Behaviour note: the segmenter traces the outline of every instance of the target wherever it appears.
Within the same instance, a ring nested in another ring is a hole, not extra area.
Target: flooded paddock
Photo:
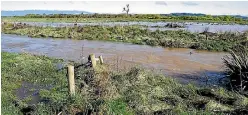
[[[97,56],[103,55],[104,62],[110,65],[119,67],[120,68],[127,68],[135,65],[139,65],[162,73],[168,76],[174,77],[185,83],[192,82],[198,84],[205,84],[206,80],[208,79],[213,82],[216,82],[216,79],[222,77],[223,75],[222,71],[224,70],[221,58],[227,54],[223,52],[216,52],[200,51],[191,49],[179,48],[171,48],[153,47],[145,45],[135,45],[126,43],[112,42],[97,41],[81,40],[59,39],[55,39],[47,38],[43,39],[39,38],[30,38],[26,36],[11,35],[7,34],[2,34],[2,51],[7,52],[26,52],[39,55],[45,55],[50,57],[61,58],[66,60],[70,60],[78,62],[87,61],[88,55],[93,53]]]
[[[148,29],[153,31],[158,30],[163,30],[161,31],[170,30],[186,30],[192,32],[203,32],[207,27],[209,32],[223,32],[227,31],[234,32],[241,32],[248,31],[248,25],[230,24],[225,24],[211,23],[207,23],[189,22],[90,22],[84,23],[77,23],[77,26],[98,26],[96,25],[105,26],[117,26],[115,25],[126,26],[135,25],[146,26]],[[42,22],[20,22],[35,26],[42,26],[61,27],[70,27],[74,26],[75,23],[68,23]],[[169,23],[177,24],[181,26],[183,26],[183,28],[170,28],[166,27],[167,24],[171,24]],[[18,22],[17,22],[15,23],[20,23]]]

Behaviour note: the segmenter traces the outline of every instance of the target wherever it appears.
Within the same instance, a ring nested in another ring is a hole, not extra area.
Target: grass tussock
[[[170,30],[164,31],[157,30],[155,31],[151,31],[146,28],[138,26],[116,26],[112,27],[104,26],[88,26],[80,27],[82,26],[70,27],[45,27],[31,26],[23,24],[17,24],[3,23],[2,26],[2,32],[8,34],[27,35],[31,37],[37,37],[48,38],[46,37],[57,38],[71,39],[82,40],[92,40],[113,41],[124,42],[136,44],[141,44],[153,46],[158,46],[176,48],[188,48],[204,50],[217,51],[228,51],[228,49],[232,48],[236,45],[243,45],[243,46],[247,45],[247,41],[248,33],[246,32],[242,33],[234,32],[222,32],[214,34],[210,32],[204,33],[193,33],[183,30],[174,31]]]
[[[39,93],[42,100],[48,100],[45,102],[43,101],[36,105],[33,114],[57,114],[61,113],[66,114],[91,114],[95,113],[100,114],[121,114],[125,115],[140,114],[153,114],[157,115],[164,114],[229,114],[244,114],[248,105],[248,98],[242,95],[232,92],[220,87],[216,88],[211,88],[197,87],[193,85],[182,85],[172,78],[163,76],[162,74],[157,74],[151,71],[136,67],[134,67],[127,71],[123,71],[119,70],[118,72],[111,70],[107,65],[99,66],[94,70],[90,68],[78,68],[75,70],[76,94],[73,98],[69,96],[67,86],[66,70],[57,71],[53,63],[61,63],[63,60],[52,59],[41,56],[35,56],[28,54],[17,54],[7,53],[3,52],[2,57],[2,114],[22,114],[21,110],[27,106],[26,101],[18,99],[14,92],[18,89],[23,81],[24,81],[36,84],[52,84],[52,89],[41,89]],[[17,100],[18,105],[14,104]]]
[[[227,57],[223,58],[226,69],[231,86],[236,90],[241,91],[239,92],[247,91],[248,89],[248,47],[241,47],[243,46],[236,48],[235,50],[231,50],[230,52],[230,56],[225,56]]]

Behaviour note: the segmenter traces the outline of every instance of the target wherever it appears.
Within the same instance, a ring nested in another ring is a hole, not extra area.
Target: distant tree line
[[[42,14],[44,15],[34,14],[30,14],[23,16],[18,16],[16,17],[33,18],[123,18],[140,19],[162,19],[187,20],[201,20],[218,21],[233,21],[237,22],[248,21],[247,19],[244,19],[240,17],[231,16],[227,15],[223,16],[202,15],[196,16],[198,15],[193,16],[189,16],[181,15],[183,16],[177,15],[178,16],[173,15],[155,14],[127,14],[129,15],[123,14],[100,14],[94,13],[96,14],[76,14],[78,15],[72,14],[52,14],[48,15]]]

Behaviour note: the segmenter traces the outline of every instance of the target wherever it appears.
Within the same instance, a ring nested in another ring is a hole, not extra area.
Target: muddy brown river
[[[86,61],[89,54],[93,53],[97,56],[102,55],[105,63],[109,64],[118,68],[126,68],[137,65],[151,69],[164,74],[175,78],[184,83],[188,83],[203,84],[207,83],[216,84],[217,79],[224,76],[222,72],[224,70],[221,58],[228,54],[223,52],[216,52],[200,51],[191,49],[177,48],[170,48],[154,47],[143,45],[136,45],[125,43],[113,42],[95,41],[81,40],[59,39],[54,39],[48,38],[44,39],[38,38],[30,38],[26,36],[11,35],[7,34],[1,34],[2,48],[2,52],[28,52],[34,54],[41,55],[45,55],[50,57],[61,58],[67,60],[71,60],[79,62]]]

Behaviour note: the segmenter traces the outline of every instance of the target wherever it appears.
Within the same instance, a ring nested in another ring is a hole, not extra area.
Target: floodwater
[[[206,23],[188,22],[183,23],[179,22],[93,22],[89,23],[76,23],[80,26],[84,26],[89,25],[93,26],[97,25],[108,26],[112,26],[119,25],[124,26],[135,25],[148,26],[148,29],[154,31],[158,29],[163,31],[166,30],[180,30],[178,29],[186,30],[192,32],[202,32],[207,28],[209,28],[208,32],[223,32],[227,31],[236,32],[241,32],[248,31],[248,25],[230,24],[223,24],[223,25],[216,23]],[[57,27],[74,26],[74,23],[63,23],[45,22],[21,22],[24,23],[37,26],[46,26]],[[174,23],[185,26],[185,28],[168,28],[164,27],[164,26],[169,23]]]
[[[209,82],[213,83],[217,81],[216,79],[222,76],[223,67],[221,58],[227,53],[219,52],[197,51],[197,50],[181,48],[170,48],[154,47],[143,45],[136,45],[125,43],[113,42],[95,41],[81,40],[59,39],[54,39],[48,38],[44,39],[38,38],[30,38],[26,36],[11,35],[7,34],[1,34],[2,47],[2,51],[7,52],[28,52],[33,54],[51,56],[49,57],[61,58],[66,60],[70,60],[79,62],[86,61],[89,54],[93,53],[97,56],[103,55],[104,62],[113,66],[117,69],[122,68],[127,68],[131,66],[138,65],[152,69],[156,70],[156,71],[175,78],[184,83],[205,84],[208,77]]]
[[[31,105],[39,103],[40,101],[44,101],[46,100],[42,100],[42,99],[39,94],[40,90],[43,89],[47,89],[47,90],[51,88],[53,86],[46,86],[38,84],[34,84],[26,82],[23,82],[21,87],[16,90],[16,94],[18,99],[23,100],[28,99],[26,98],[31,98],[30,101],[29,100],[27,104]]]

